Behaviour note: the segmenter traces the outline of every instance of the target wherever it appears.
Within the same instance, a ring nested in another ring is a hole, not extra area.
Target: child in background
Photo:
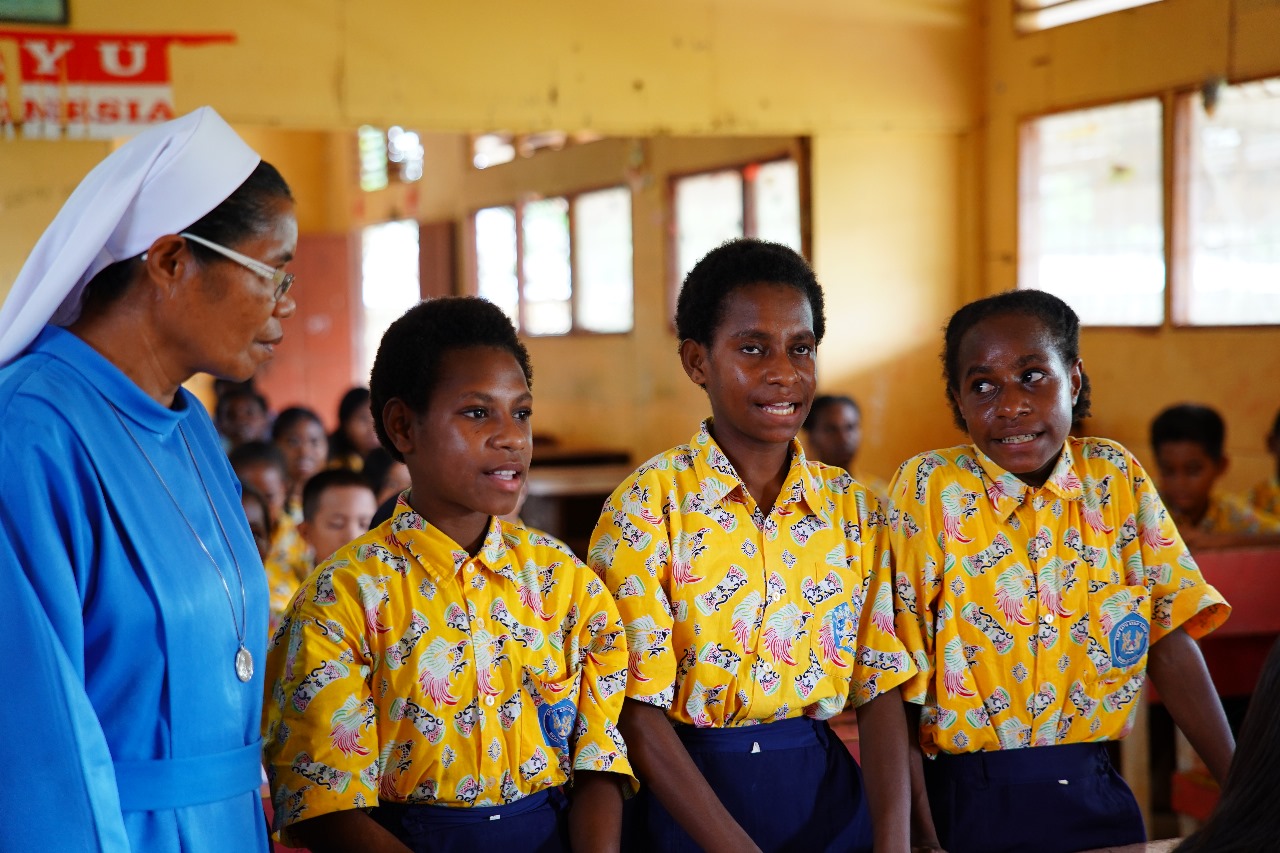
[[[870,850],[872,837],[866,802],[870,798],[877,849],[907,845],[906,727],[897,687],[913,669],[892,627],[891,570],[880,503],[844,471],[807,460],[795,437],[809,410],[816,382],[815,353],[824,333],[823,292],[805,260],[784,245],[741,239],[722,245],[702,259],[687,276],[678,300],[676,318],[683,369],[708,395],[712,415],[690,441],[651,459],[623,482],[606,503],[591,540],[590,563],[613,592],[625,624],[631,661],[621,726],[644,787],[630,808],[627,838],[640,850]],[[867,781],[865,797],[859,768],[825,721],[850,706],[858,706]]]
[[[1151,446],[1156,457],[1160,495],[1188,545],[1192,548],[1280,544],[1280,519],[1258,511],[1241,499],[1215,492],[1215,484],[1227,470],[1228,460],[1224,452],[1225,424],[1219,413],[1210,407],[1192,404],[1182,404],[1165,409],[1152,421],[1150,429]]]
[[[275,445],[264,442],[249,442],[238,447],[229,454],[229,460],[238,478],[252,487],[265,498],[268,508],[268,526],[273,531],[269,551],[264,561],[269,590],[270,628],[273,633],[293,595],[312,568],[311,552],[290,515],[284,511],[285,499],[286,468],[283,456]]]
[[[395,459],[383,448],[379,446],[367,454],[363,460],[361,472],[375,491],[380,506],[385,502],[393,499],[410,486],[408,470],[404,463]]]
[[[304,520],[298,527],[298,532],[307,544],[317,564],[324,562],[344,545],[367,532],[377,505],[374,491],[362,475],[346,469],[339,468],[319,472],[308,480],[303,489],[302,499]]]
[[[387,328],[370,377],[375,423],[382,444],[411,470],[412,489],[401,496],[393,518],[339,550],[309,578],[271,644],[267,666],[268,683],[275,682],[264,707],[264,743],[277,824],[286,843],[324,844],[324,850],[562,851],[617,848],[623,787],[635,784],[616,723],[626,679],[626,644],[615,605],[600,581],[558,543],[498,518],[514,508],[531,460],[531,373],[527,353],[501,309],[476,298],[441,298],[419,304]],[[572,790],[566,827],[564,785]]]
[[[279,448],[284,458],[286,467],[286,487],[285,510],[296,523],[302,521],[301,494],[302,488],[306,481],[325,466],[328,452],[328,440],[319,416],[311,409],[295,406],[286,409],[279,414],[272,427],[271,435],[273,443]]]
[[[224,449],[229,452],[242,444],[252,441],[261,441],[266,439],[269,414],[266,399],[250,387],[238,384],[226,390],[217,400],[215,411],[215,423],[224,442]]]
[[[815,398],[804,424],[805,444],[811,458],[831,466],[842,468],[871,491],[887,506],[888,500],[887,484],[877,478],[859,474],[855,469],[856,457],[862,442],[862,423],[860,407],[851,397],[840,395],[821,395]]]
[[[267,500],[259,491],[241,480],[241,503],[252,535],[260,557],[265,562],[270,552],[272,533],[270,510]]]
[[[340,402],[338,410],[338,426],[328,437],[328,467],[343,467],[358,472],[362,471],[365,456],[376,449],[380,449],[370,409],[370,393],[367,387],[355,387],[346,392]]]
[[[1073,420],[1088,415],[1089,385],[1079,354],[1079,319],[1063,301],[1047,293],[1022,289],[970,303],[952,316],[945,333],[944,363],[948,397],[957,423],[973,443],[927,453],[904,462],[892,485],[890,522],[898,575],[895,586],[898,634],[911,651],[920,672],[903,688],[909,702],[920,704],[919,742],[927,756],[921,785],[918,755],[913,762],[916,843],[964,851],[1075,851],[1141,842],[1145,835],[1141,813],[1127,786],[1110,765],[1105,744],[1128,733],[1148,668],[1173,718],[1219,780],[1225,777],[1234,742],[1195,641],[1225,621],[1230,608],[1199,572],[1141,464],[1121,446],[1105,439],[1068,437]]]
[[[1269,433],[1266,438],[1266,446],[1275,463],[1274,475],[1258,483],[1250,493],[1250,503],[1256,509],[1271,515],[1280,517],[1280,411],[1278,411]]]

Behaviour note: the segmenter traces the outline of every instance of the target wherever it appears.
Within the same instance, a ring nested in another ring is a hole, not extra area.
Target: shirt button
[[[468,564],[466,567],[466,571],[469,572],[474,572],[475,568],[473,564]]]
[[[495,697],[492,695],[487,695],[485,698],[485,705],[492,707],[495,703]]]
[[[1047,625],[1054,623],[1054,614],[1050,613],[1043,616],[1042,619],[1043,623]]]

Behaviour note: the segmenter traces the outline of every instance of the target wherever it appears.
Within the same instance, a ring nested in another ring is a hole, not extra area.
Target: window
[[[794,159],[781,159],[681,177],[673,179],[673,202],[675,221],[676,290],[693,266],[709,251],[727,240],[745,236],[779,242],[803,253],[802,239],[799,165]]]
[[[1280,82],[1280,78],[1232,85],[1209,83],[1201,91],[1172,93],[1163,100],[1174,107],[1164,116],[1159,97],[1031,119],[1022,126],[1019,207],[1019,286],[1045,289],[1068,301],[1087,325],[1158,326],[1168,322],[1184,326],[1280,325],[1280,178]],[[1165,139],[1174,140],[1167,156],[1162,146]]]
[[[1033,119],[1023,127],[1019,231],[1019,285],[1049,291],[1071,304],[1086,325],[1158,326],[1163,322],[1165,285],[1161,106],[1156,98]]]
[[[1205,109],[1205,96],[1188,94],[1180,99],[1178,115],[1187,128],[1181,153],[1187,161],[1186,214],[1174,221],[1185,222],[1184,244],[1189,252],[1185,268],[1181,269],[1184,286],[1176,290],[1173,310],[1175,322],[1192,325],[1280,324],[1280,169],[1280,79],[1209,89],[1210,110]]]
[[[1157,2],[1161,0],[1014,0],[1014,20],[1015,30],[1020,33],[1035,32]]]
[[[384,132],[376,127],[365,125],[358,128],[357,135],[361,190],[372,192],[384,189],[389,185],[389,178],[394,171],[394,177],[405,184],[420,180],[424,173],[424,148],[419,134],[395,125]]]
[[[401,220],[365,227],[362,231],[362,299],[364,316],[360,375],[367,376],[371,369],[382,336],[389,325],[420,300],[418,223],[411,220]]]
[[[530,200],[513,205],[480,209],[474,216],[477,292],[503,309],[524,334],[536,336],[563,335],[573,332],[620,333],[633,329],[633,298],[631,200],[628,188],[616,187],[569,196]]]

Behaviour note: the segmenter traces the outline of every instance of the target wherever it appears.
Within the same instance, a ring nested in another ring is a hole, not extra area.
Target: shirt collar
[[[110,405],[114,410],[139,427],[165,439],[191,414],[194,397],[182,387],[178,389],[171,407],[165,407],[153,399],[118,367],[77,335],[61,327],[47,325],[30,347],[30,352],[43,353],[65,363],[83,376]]]
[[[702,497],[710,503],[723,503],[732,496],[738,502],[745,502],[746,487],[729,458],[724,454],[711,434],[712,419],[707,418],[690,442],[693,453],[693,468],[698,478]],[[821,486],[811,474],[800,442],[793,437],[790,444],[790,458],[789,469],[775,504],[780,505],[803,503],[813,512],[818,512],[823,502],[809,497],[821,493]]]
[[[471,559],[482,566],[515,582],[516,578],[510,566],[505,524],[501,519],[490,517],[488,529],[479,551],[474,558],[447,535],[427,522],[408,502],[411,490],[407,490],[398,498],[390,525],[391,534],[427,571],[440,579],[456,577]]]
[[[1069,439],[1064,446],[1055,467],[1043,486],[1038,489],[1033,489],[1016,475],[1004,469],[974,446],[979,471],[985,484],[988,497],[1000,519],[1007,520],[1016,508],[1040,491],[1045,491],[1062,499],[1074,501],[1083,499],[1084,493],[1081,480],[1075,469],[1075,455],[1072,448],[1072,443]]]

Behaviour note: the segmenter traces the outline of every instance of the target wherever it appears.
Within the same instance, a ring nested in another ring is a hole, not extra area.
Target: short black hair
[[[834,395],[827,394],[816,396],[801,428],[807,432],[812,430],[819,416],[823,410],[836,405],[849,405],[860,416],[860,407],[854,399],[845,395]]]
[[[282,476],[287,478],[287,466],[283,455],[279,448],[273,443],[261,441],[251,441],[240,445],[229,452],[228,457],[234,471],[243,478],[241,473],[245,467],[258,464],[263,464],[276,467],[280,472]]]
[[[384,447],[378,445],[363,457],[363,465],[361,473],[376,492],[380,493],[385,485],[393,465],[398,463]]]
[[[324,426],[318,414],[310,408],[299,406],[292,406],[279,413],[272,426],[271,434],[273,441],[278,441],[290,430],[299,423],[309,421],[319,425],[323,432]]]
[[[329,460],[343,460],[346,456],[359,452],[345,431],[346,422],[360,410],[369,408],[370,394],[368,387],[358,386],[348,390],[341,399],[338,409],[338,419],[336,428],[329,436]]]
[[[1270,430],[1269,437],[1280,437],[1280,410],[1278,410]]]
[[[968,431],[960,409],[953,394],[960,386],[958,348],[966,333],[981,322],[992,317],[1015,315],[1030,317],[1040,321],[1050,334],[1061,358],[1069,366],[1080,357],[1079,333],[1080,319],[1067,303],[1050,293],[1032,289],[1019,289],[1005,292],[969,303],[954,313],[945,327],[942,359],[946,396],[956,425],[963,431]],[[1082,367],[1080,390],[1072,410],[1073,424],[1091,415],[1091,383]]]
[[[1166,443],[1178,441],[1189,441],[1199,445],[1213,460],[1223,459],[1226,426],[1219,412],[1210,407],[1198,404],[1180,404],[1163,409],[1150,424],[1150,442],[1154,452]]]
[[[234,246],[245,238],[264,232],[272,226],[271,205],[278,200],[293,200],[287,183],[276,168],[261,160],[245,181],[211,211],[194,223],[174,229],[174,233],[186,231],[225,246]],[[98,310],[112,304],[124,294],[142,265],[140,255],[118,261],[100,270],[86,286],[82,302],[82,309]],[[195,257],[205,262],[221,258],[217,253],[193,241],[186,242]]]
[[[362,488],[374,493],[373,488],[362,474],[344,468],[325,469],[310,477],[304,484],[302,492],[302,508],[304,520],[312,520],[318,508],[320,500],[324,493],[331,489],[346,487],[355,487]]]
[[[516,360],[531,388],[533,376],[529,355],[506,314],[491,302],[477,297],[439,297],[416,304],[390,325],[382,337],[370,376],[371,408],[376,432],[381,443],[397,462],[405,460],[388,435],[383,420],[383,410],[390,400],[399,399],[414,412],[423,413],[439,380],[438,371],[443,355],[453,350],[477,347],[491,347],[508,351]]]
[[[752,238],[742,238],[725,242],[704,256],[686,276],[678,296],[675,319],[678,338],[709,346],[726,310],[725,305],[730,295],[739,288],[758,283],[776,283],[788,285],[802,292],[810,303],[816,342],[821,343],[825,330],[824,298],[822,289],[810,265],[794,250],[784,245]]]

